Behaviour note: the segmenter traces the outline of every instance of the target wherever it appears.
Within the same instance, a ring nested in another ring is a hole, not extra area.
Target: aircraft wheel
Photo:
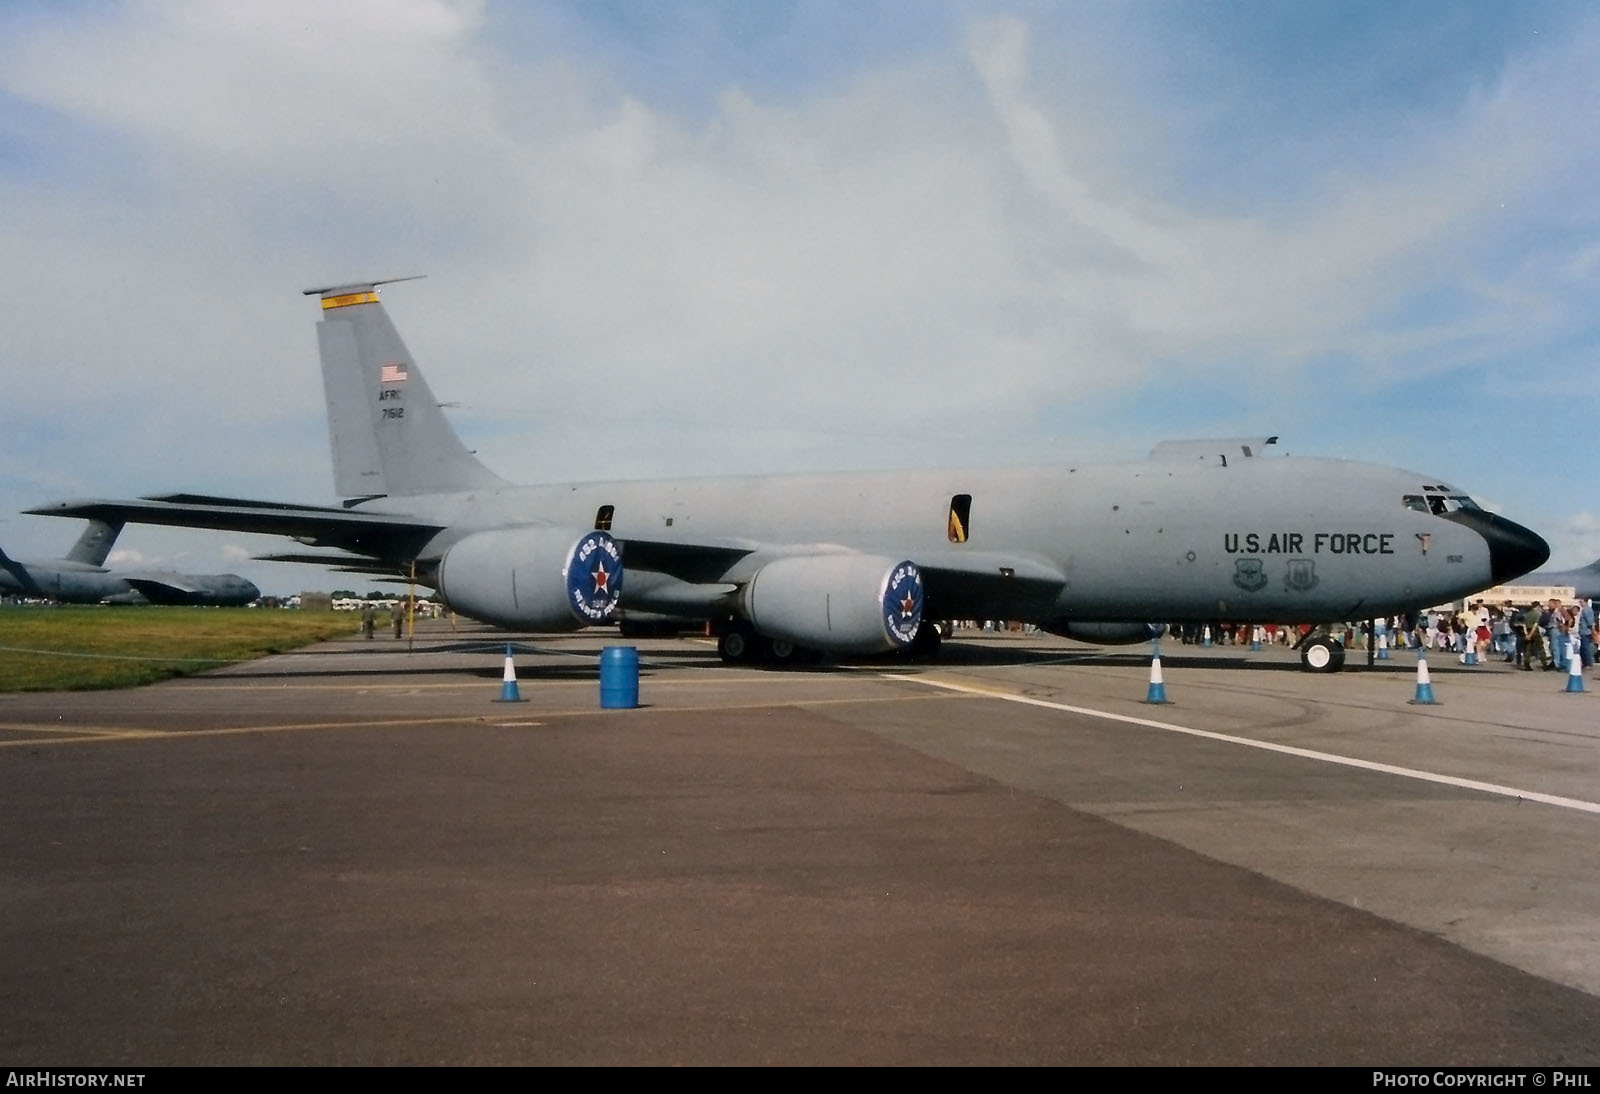
[[[763,637],[757,641],[761,659],[775,667],[782,668],[814,664],[821,660],[823,655],[820,651],[807,646],[797,644],[788,639]]]
[[[1338,672],[1343,666],[1346,654],[1343,646],[1327,637],[1320,637],[1307,642],[1301,649],[1302,668],[1308,672],[1324,673]]]
[[[733,628],[720,635],[718,642],[718,651],[722,661],[730,663],[741,663],[750,661],[756,652],[752,633],[741,628]]]

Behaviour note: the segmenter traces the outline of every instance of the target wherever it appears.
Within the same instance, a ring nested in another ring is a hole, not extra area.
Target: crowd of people
[[[1477,600],[1456,612],[1434,611],[1370,621],[1350,622],[1330,628],[1331,636],[1351,648],[1365,648],[1369,639],[1389,647],[1453,652],[1464,660],[1469,650],[1481,658],[1496,656],[1525,670],[1569,671],[1574,651],[1582,668],[1593,668],[1599,635],[1593,601],[1583,600],[1570,604],[1554,598],[1520,607],[1508,601],[1496,606]],[[1210,624],[1175,624],[1170,630],[1185,644],[1201,644],[1208,640],[1223,645],[1259,642],[1292,646],[1312,631],[1311,625],[1292,626],[1220,623]]]
[[[1570,671],[1571,658],[1576,655],[1582,668],[1594,667],[1596,646],[1596,612],[1592,601],[1585,599],[1569,605],[1554,597],[1543,603],[1533,602],[1522,608],[1510,602],[1491,606],[1480,600],[1452,616],[1442,612],[1419,620],[1417,642],[1431,640],[1435,647],[1464,653],[1470,648],[1481,657],[1496,656],[1525,670]]]

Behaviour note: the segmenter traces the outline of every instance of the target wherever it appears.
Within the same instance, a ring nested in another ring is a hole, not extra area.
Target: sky
[[[1162,439],[1278,434],[1281,454],[1374,460],[1448,482],[1548,539],[1555,568],[1600,557],[1594,450],[1600,395],[1600,8],[1586,2],[1421,2],[841,0],[632,0],[283,0],[256,5],[200,0],[18,0],[0,11],[0,545],[15,558],[55,558],[77,537],[78,523],[20,512],[51,501],[186,491],[327,505],[334,497],[310,287],[422,273],[382,291],[385,305],[466,444],[504,478],[532,482],[861,468],[1136,460]],[[376,587],[367,579],[250,558],[294,546],[282,538],[129,526],[111,564],[246,575],[269,593]]]

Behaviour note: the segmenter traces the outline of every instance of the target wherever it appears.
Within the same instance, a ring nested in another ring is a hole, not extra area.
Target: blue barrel
[[[602,708],[633,708],[638,706],[638,690],[639,662],[636,648],[629,646],[608,646],[603,649],[600,660],[600,704]]]

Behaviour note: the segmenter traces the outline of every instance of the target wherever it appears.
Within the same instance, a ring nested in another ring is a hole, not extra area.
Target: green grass
[[[226,664],[292,649],[330,638],[356,635],[360,618],[349,613],[306,613],[276,609],[115,606],[0,606],[0,692],[107,689],[129,687],[207,671]]]

